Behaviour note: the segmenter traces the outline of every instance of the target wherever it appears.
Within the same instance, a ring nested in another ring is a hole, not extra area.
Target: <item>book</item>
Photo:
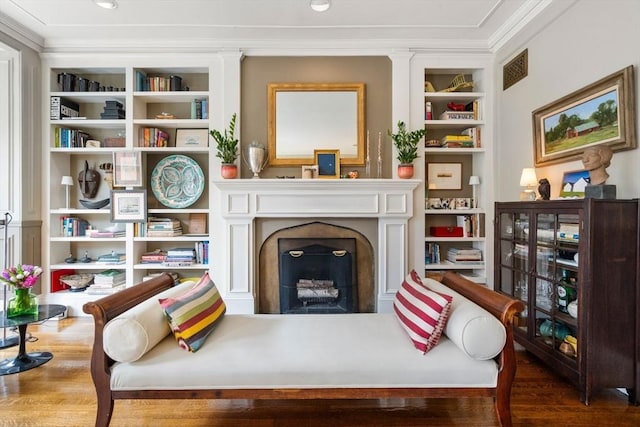
[[[473,120],[475,116],[473,111],[445,111],[439,116],[440,120]]]
[[[126,288],[126,284],[121,284],[109,288],[101,287],[97,287],[94,285],[89,286],[85,291],[86,294],[93,295],[109,295],[117,292],[122,290]]]
[[[60,120],[69,117],[79,117],[79,104],[69,100],[63,97],[57,96],[51,96],[50,103],[50,120]]]

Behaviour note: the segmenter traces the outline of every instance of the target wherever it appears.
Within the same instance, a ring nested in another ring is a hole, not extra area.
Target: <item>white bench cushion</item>
[[[450,340],[443,336],[438,345],[425,355],[417,352],[393,314],[361,313],[338,315],[253,315],[227,314],[209,337],[206,345],[196,353],[188,353],[179,348],[171,336],[167,337],[137,361],[126,363],[117,363],[112,367],[111,390],[180,390],[199,389],[276,388],[435,387],[496,387],[498,370],[495,360],[475,360],[470,358]]]

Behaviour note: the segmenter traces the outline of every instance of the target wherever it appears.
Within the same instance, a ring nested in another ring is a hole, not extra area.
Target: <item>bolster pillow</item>
[[[422,279],[425,285],[436,291],[446,293],[453,296],[450,314],[444,330],[445,335],[467,355],[476,360],[487,360],[499,355],[506,342],[506,331],[503,324],[489,312],[465,297],[447,287],[443,284],[432,279]]]
[[[103,328],[103,349],[110,358],[118,362],[132,362],[139,359],[167,336],[171,331],[158,300],[162,298],[169,298],[181,295],[193,286],[195,282],[185,282],[166,290],[141,303],[112,319]]]

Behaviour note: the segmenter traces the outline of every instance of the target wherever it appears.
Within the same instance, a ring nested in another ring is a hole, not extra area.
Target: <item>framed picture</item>
[[[142,186],[141,152],[137,151],[117,151],[113,153],[113,185],[117,187],[131,187]]]
[[[318,171],[316,177],[321,178],[339,178],[340,174],[340,150],[334,149],[330,150],[324,149],[316,149],[314,152],[315,163],[318,167]]]
[[[427,177],[429,188],[440,190],[462,190],[462,163],[428,163],[427,168]]]
[[[318,165],[307,165],[301,167],[302,178],[305,179],[313,179],[318,177]]]
[[[585,194],[585,188],[589,183],[589,177],[590,179],[589,171],[585,170],[578,170],[576,171],[564,172],[561,186],[559,194],[560,198],[584,198]]]
[[[635,97],[633,66],[629,66],[598,81],[534,111],[533,118],[535,167],[579,159],[585,148],[600,144],[608,144],[614,152],[636,148]]]
[[[176,134],[175,143],[176,147],[208,147],[209,129],[176,129]]]
[[[111,195],[111,222],[146,222],[147,218],[147,208],[146,210],[147,195],[146,190],[112,190]]]

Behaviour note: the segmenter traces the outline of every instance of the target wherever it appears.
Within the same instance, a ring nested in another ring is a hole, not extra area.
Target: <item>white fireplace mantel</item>
[[[237,179],[233,180],[217,180],[212,183],[218,191],[221,226],[216,229],[217,241],[224,244],[224,250],[217,251],[218,262],[224,272],[214,272],[230,312],[254,313],[256,309],[255,296],[255,274],[256,268],[254,218],[378,218],[378,252],[376,256],[376,309],[380,312],[390,311],[395,290],[405,275],[408,263],[408,223],[413,213],[413,191],[419,184],[420,180],[386,179],[356,179],[322,180],[284,179]]]

